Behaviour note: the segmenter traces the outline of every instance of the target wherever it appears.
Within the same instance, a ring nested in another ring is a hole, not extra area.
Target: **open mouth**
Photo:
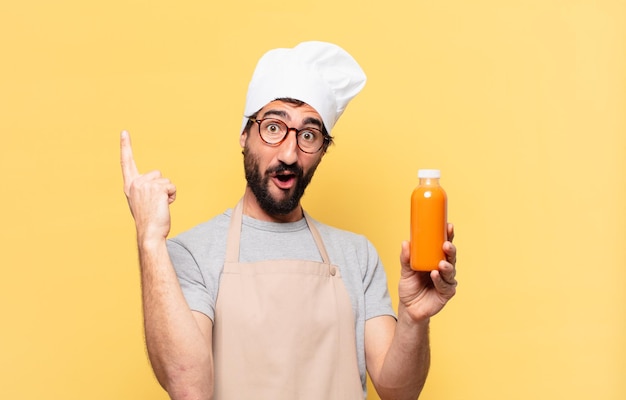
[[[274,174],[273,178],[276,185],[278,187],[281,189],[289,189],[295,184],[296,178],[296,174],[289,172],[282,172]]]
[[[288,173],[283,173],[285,174],[280,174],[276,175],[276,179],[277,179],[282,182],[287,182],[294,178],[295,176],[295,175]]]

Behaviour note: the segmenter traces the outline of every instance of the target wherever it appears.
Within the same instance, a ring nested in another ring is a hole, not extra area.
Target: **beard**
[[[297,165],[288,165],[282,162],[278,165],[267,169],[263,175],[259,167],[258,159],[255,155],[251,154],[247,146],[243,149],[245,175],[248,186],[254,194],[259,205],[268,215],[287,215],[298,207],[300,200],[312,178],[319,162],[316,164],[305,174],[302,168]],[[297,184],[287,192],[285,197],[281,199],[275,199],[269,191],[269,186],[270,176],[275,173],[287,172],[294,173]]]

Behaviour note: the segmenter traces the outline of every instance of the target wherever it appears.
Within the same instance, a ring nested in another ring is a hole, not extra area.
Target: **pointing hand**
[[[171,224],[169,206],[176,198],[176,186],[168,179],[163,177],[159,171],[152,171],[144,174],[140,174],[134,161],[129,132],[123,131],[120,138],[121,164],[124,183],[124,190],[132,214],[135,220],[138,241],[157,239],[165,239],[169,233]]]

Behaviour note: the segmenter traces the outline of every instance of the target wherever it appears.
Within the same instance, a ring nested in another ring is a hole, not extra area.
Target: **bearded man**
[[[260,58],[249,86],[239,139],[243,152],[247,186],[240,202],[233,208],[169,240],[170,223],[169,204],[175,200],[176,187],[158,172],[139,173],[134,161],[128,133],[121,133],[121,156],[125,191],[136,225],[141,271],[146,343],[156,377],[172,399],[362,399],[366,397],[366,370],[382,399],[414,399],[419,396],[427,375],[430,357],[428,330],[430,320],[456,292],[456,248],[449,240],[443,247],[446,257],[435,272],[418,272],[410,270],[408,242],[402,243],[398,313],[393,310],[382,263],[373,245],[365,237],[323,224],[310,217],[303,209],[300,200],[333,139],[330,132],[351,99],[363,88],[366,78],[360,66],[345,50],[331,43],[305,42],[291,49],[273,49]],[[448,225],[448,238],[453,239],[453,228]]]

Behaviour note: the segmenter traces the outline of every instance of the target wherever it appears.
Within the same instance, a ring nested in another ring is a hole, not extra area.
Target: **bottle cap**
[[[421,169],[419,170],[418,171],[418,178],[440,178],[441,175],[440,170],[436,169]]]

